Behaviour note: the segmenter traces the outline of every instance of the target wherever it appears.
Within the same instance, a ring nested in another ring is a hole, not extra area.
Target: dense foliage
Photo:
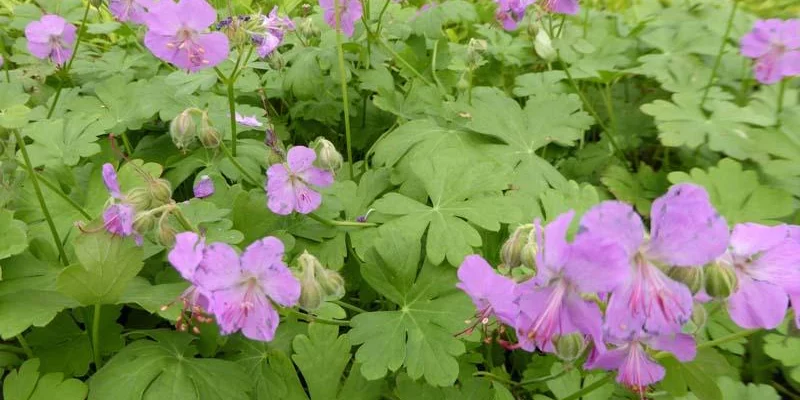
[[[655,0],[446,0],[421,4],[388,0],[323,0],[310,4],[289,0],[277,4],[246,0],[0,0],[0,374],[3,399],[208,399],[364,400],[379,399],[607,399],[611,398],[750,399],[800,398],[800,101],[800,8],[784,0]]]

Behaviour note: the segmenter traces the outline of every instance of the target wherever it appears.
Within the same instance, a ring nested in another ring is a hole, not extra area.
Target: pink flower
[[[32,55],[43,60],[49,58],[57,65],[62,66],[71,58],[73,50],[72,47],[76,37],[76,28],[59,15],[43,15],[39,21],[33,21],[28,24],[25,29],[25,35],[28,41],[28,49]]]
[[[252,127],[260,127],[264,125],[260,122],[259,122],[255,115],[251,116],[243,116],[237,112],[235,115],[235,121],[240,124],[245,126]]]
[[[268,207],[272,212],[282,215],[289,215],[293,210],[303,214],[307,214],[317,209],[321,204],[322,196],[308,186],[313,185],[320,187],[327,187],[333,183],[333,176],[330,172],[313,166],[316,155],[315,151],[307,147],[301,146],[295,146],[288,151],[287,162],[270,166],[267,172],[267,180],[266,189],[268,197]]]
[[[512,325],[518,312],[518,308],[514,303],[513,291],[516,285],[514,281],[499,274],[479,255],[468,255],[463,261],[459,267],[457,274],[460,281],[456,286],[467,294],[472,300],[478,310],[478,317],[481,322],[493,315],[504,324]]]
[[[134,222],[136,211],[133,205],[127,203],[121,193],[117,175],[113,165],[107,163],[102,166],[102,175],[104,183],[112,198],[111,204],[106,207],[103,213],[104,227],[109,233],[124,237],[133,236],[137,244],[141,245],[143,242],[142,236],[134,230],[133,224]]]
[[[124,22],[129,21],[138,24],[145,24],[145,16],[148,7],[152,6],[153,3],[149,0],[110,0],[108,6],[110,12],[119,21]]]
[[[261,27],[264,31],[263,34],[254,34],[252,37],[253,42],[257,45],[257,51],[260,57],[264,58],[271,54],[280,44],[286,31],[295,29],[294,23],[287,17],[279,17],[277,13],[279,7],[275,6],[267,16],[262,16],[262,22]]]
[[[192,72],[215,66],[227,58],[229,50],[229,43],[227,37],[221,32],[202,33],[216,21],[216,10],[203,0],[180,0],[177,4],[170,0],[161,0],[150,7],[145,19],[148,31],[144,39],[145,45],[155,56],[165,61]]]
[[[543,9],[553,13],[567,14],[572,15],[577,14],[579,10],[579,5],[578,0],[544,0],[542,7]]]
[[[198,182],[194,185],[193,190],[194,197],[199,198],[204,198],[213,195],[215,190],[213,180],[207,175],[203,175]]]
[[[503,26],[505,30],[513,30],[517,28],[517,24],[523,20],[527,8],[537,0],[496,0],[497,6],[495,17]]]
[[[800,75],[800,19],[793,19],[784,21],[777,19],[755,21],[754,29],[741,38],[741,53],[747,57],[756,59],[755,70],[755,76],[758,81],[765,84],[776,83],[786,77]]]
[[[335,2],[338,2],[340,9],[340,26],[343,33],[348,37],[353,36],[355,23],[362,17],[362,6],[360,0],[319,0],[319,3],[324,12],[324,18],[327,24],[336,30],[336,15]]]

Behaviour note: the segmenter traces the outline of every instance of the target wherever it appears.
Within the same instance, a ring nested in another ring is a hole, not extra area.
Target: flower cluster
[[[776,83],[787,77],[800,75],[800,19],[785,20],[770,19],[756,21],[752,30],[741,39],[741,52],[744,56],[755,59],[755,76],[758,81],[765,84],[771,84]]]
[[[507,30],[512,30],[516,29],[518,24],[524,19],[527,8],[535,3],[538,0],[495,0],[497,7],[495,15],[496,20]],[[545,12],[575,15],[579,10],[578,0],[543,0],[540,5]]]
[[[298,302],[301,292],[300,283],[283,261],[284,245],[279,239],[269,236],[250,244],[240,256],[230,245],[219,242],[207,244],[203,238],[194,232],[183,232],[175,236],[175,245],[168,254],[168,259],[184,279],[192,283],[182,296],[184,303],[191,311],[193,317],[204,314],[214,315],[223,335],[239,331],[252,340],[272,341],[279,322],[279,316],[272,302],[285,307],[294,306]],[[179,329],[185,326],[178,320]],[[198,321],[208,320],[201,317]]]
[[[714,297],[726,297],[732,319],[743,328],[774,328],[784,319],[790,298],[800,300],[800,227],[739,224],[730,233],[726,222],[711,205],[708,194],[702,187],[687,183],[675,185],[652,205],[649,235],[641,219],[630,205],[617,201],[604,201],[586,212],[572,241],[567,241],[567,233],[574,217],[574,211],[563,213],[543,228],[539,220],[530,225],[520,227],[503,247],[501,257],[509,266],[524,265],[537,271],[531,279],[519,283],[494,271],[479,255],[468,256],[459,268],[459,287],[469,295],[478,309],[478,317],[485,326],[490,316],[515,329],[518,343],[513,346],[530,351],[539,350],[558,354],[559,342],[579,337],[594,345],[586,364],[588,368],[617,369],[619,382],[639,392],[663,378],[665,371],[647,352],[647,348],[670,352],[683,362],[693,359],[696,351],[694,339],[681,330],[693,314],[693,293],[703,288]]]

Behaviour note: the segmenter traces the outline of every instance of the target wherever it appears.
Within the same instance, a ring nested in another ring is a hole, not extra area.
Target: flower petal
[[[241,280],[242,272],[239,257],[235,250],[230,246],[221,242],[215,242],[206,247],[201,265],[196,271],[194,277],[194,283],[206,291],[213,291],[234,286]]]
[[[312,166],[317,156],[314,150],[304,146],[295,146],[290,148],[287,154],[287,162],[290,170],[295,173],[302,171]]]
[[[254,340],[264,341],[267,342],[273,340],[279,321],[279,316],[277,312],[265,297],[259,297],[252,308],[249,312],[242,325],[241,330],[245,337]]]
[[[675,334],[665,335],[658,335],[647,340],[647,344],[651,347],[657,350],[669,352],[673,354],[677,359],[683,362],[687,362],[692,361],[695,357],[697,352],[695,340],[691,335],[680,333]]]
[[[304,184],[297,182],[294,186],[295,199],[296,203],[296,212],[303,214],[308,214],[319,208],[322,202],[322,196]]]
[[[574,209],[561,214],[557,217],[544,228],[543,237],[543,243],[541,243],[537,233],[537,239],[540,249],[539,254],[537,254],[537,269],[547,269],[552,273],[561,271],[569,258],[570,247],[566,239],[566,234],[573,219],[575,214]],[[541,230],[540,224],[536,223],[536,229]]]
[[[229,42],[227,36],[220,32],[213,32],[199,35],[197,43],[204,51],[202,64],[194,65],[188,70],[195,71],[216,66],[227,58],[229,53]]]
[[[175,235],[175,244],[168,254],[168,261],[176,268],[183,278],[189,281],[193,281],[195,272],[203,259],[203,253],[205,249],[205,244],[203,238],[193,232],[183,232]]]
[[[281,215],[289,215],[296,207],[296,198],[293,186],[290,181],[288,172],[283,164],[275,164],[270,166],[267,172],[267,184],[268,208],[274,213]]]
[[[644,227],[640,217],[636,213],[630,205],[617,201],[604,201],[593,207],[585,213],[581,219],[578,236],[587,236],[597,242],[605,242],[609,240],[617,243],[626,253],[630,258],[634,255],[644,240]]]
[[[333,183],[334,179],[333,174],[329,171],[328,171],[312,166],[303,171],[298,173],[298,176],[306,182],[319,187],[325,187],[329,186]]]
[[[203,31],[216,22],[217,18],[216,10],[204,0],[180,0],[177,5],[176,9],[179,18],[182,24],[197,31]],[[163,2],[168,0],[161,0]]]
[[[102,167],[102,175],[104,183],[111,196],[118,199],[122,197],[119,184],[117,175],[113,165],[109,163],[105,163]]]
[[[764,251],[776,246],[789,238],[789,229],[788,225],[769,226],[753,223],[742,223],[734,226],[730,239],[730,246],[735,254],[741,256],[748,257]]]
[[[728,309],[731,319],[739,326],[746,329],[753,329],[758,328],[771,329],[775,328],[782,322],[787,310],[789,300],[785,291],[778,286],[767,282],[756,281],[739,275],[738,290],[728,298]]]

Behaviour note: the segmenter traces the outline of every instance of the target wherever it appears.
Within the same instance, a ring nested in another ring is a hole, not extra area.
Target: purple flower
[[[191,72],[213,67],[228,57],[228,38],[222,32],[201,33],[216,21],[216,12],[210,5],[203,0],[180,0],[177,4],[170,0],[161,0],[150,7],[145,19],[148,29],[144,39],[145,44],[152,53],[159,58]]]
[[[544,0],[542,7],[543,9],[553,13],[568,14],[573,15],[578,13],[579,9],[579,4],[578,0]]]
[[[121,199],[122,197],[118,180],[115,169],[113,165],[109,163],[105,163],[102,167],[102,175],[104,183],[108,191],[114,199]]]
[[[572,210],[559,216],[542,230],[539,219],[534,222],[537,247],[536,258],[537,275],[531,280],[517,286],[514,295],[518,297],[519,311],[515,324],[520,347],[531,352],[536,348],[546,351],[553,351],[553,341],[559,337],[575,333],[579,333],[590,336],[597,347],[603,349],[602,334],[602,314],[596,303],[581,298],[582,293],[611,291],[623,277],[620,270],[625,267],[618,263],[605,263],[607,257],[621,257],[621,249],[601,242],[592,243],[592,251],[587,253],[588,244],[578,242],[571,244],[566,241],[566,233],[575,214]],[[590,258],[595,262],[588,262]]]
[[[237,112],[235,115],[235,121],[240,124],[245,126],[254,127],[260,127],[264,125],[256,119],[255,115],[249,117],[241,115]]]
[[[217,320],[223,334],[228,334],[241,330],[244,336],[254,340],[267,341],[272,340],[280,318],[270,300],[287,307],[295,305],[299,299],[301,291],[300,284],[282,260],[284,249],[282,242],[274,237],[267,237],[249,245],[240,258],[233,248],[224,243],[215,243],[205,249],[204,261],[215,270],[214,275],[196,276],[197,286],[211,294],[211,310]]]
[[[133,205],[126,203],[121,193],[117,175],[112,164],[105,163],[102,168],[102,175],[104,183],[107,189],[112,197],[111,204],[106,207],[103,213],[104,227],[109,233],[124,237],[133,236],[138,245],[142,245],[142,238],[140,234],[134,230],[133,225],[136,211]]]
[[[770,84],[778,82],[784,78],[800,74],[800,19],[793,19],[785,21],[777,19],[757,20],[752,30],[741,38],[741,53],[747,57],[756,59],[755,70],[755,76],[758,81],[765,84]]]
[[[499,274],[479,255],[469,255],[463,261],[459,267],[457,275],[460,281],[456,286],[467,294],[472,300],[478,310],[478,319],[485,325],[488,321],[489,316],[494,315],[501,322],[508,325],[513,325],[518,309],[514,302],[513,292],[516,285],[514,281]]]
[[[772,329],[778,326],[785,316],[789,300],[789,293],[800,293],[800,243],[790,239],[789,227],[785,225],[771,227],[752,223],[735,225],[731,238],[729,251],[717,260],[719,264],[733,269],[736,273],[738,284],[736,291],[728,298],[728,309],[732,320],[738,325],[747,329],[759,328]]]
[[[626,337],[643,329],[651,334],[676,333],[690,317],[692,308],[692,294],[686,286],[669,278],[658,266],[687,267],[701,266],[715,259],[726,250],[729,234],[726,222],[715,210],[709,201],[708,195],[703,188],[692,184],[679,184],[671,187],[668,193],[655,201],[651,209],[651,233],[648,240],[641,220],[630,205],[615,201],[602,202],[587,212],[582,219],[578,236],[588,244],[610,240],[616,242],[625,255],[616,261],[627,266],[623,283],[613,290],[606,312],[606,331],[616,337]]]
[[[254,43],[258,46],[257,51],[261,58],[265,58],[271,54],[280,44],[286,31],[295,29],[294,24],[290,18],[286,17],[279,17],[277,13],[279,7],[275,6],[271,11],[268,16],[262,16],[262,27],[264,30],[264,34],[254,34],[252,38]]]
[[[695,340],[689,335],[679,333],[675,334],[657,336],[638,334],[624,340],[613,338],[609,341],[619,347],[597,355],[594,359],[588,361],[586,367],[618,371],[616,381],[638,393],[644,393],[649,386],[663,379],[665,375],[665,369],[648,354],[646,347],[672,353],[679,360],[685,362],[693,360],[696,354]]]
[[[536,1],[534,0],[496,0],[497,6],[495,17],[499,23],[500,22],[505,30],[513,30],[517,28],[517,24],[523,20],[525,15],[526,9]]]
[[[326,187],[333,183],[333,176],[330,172],[313,166],[316,155],[315,151],[307,147],[301,146],[294,146],[287,153],[287,163],[275,164],[269,167],[267,174],[267,180],[266,189],[268,197],[268,206],[271,211],[280,215],[289,215],[293,210],[305,215],[320,207],[322,196],[310,188],[308,184],[322,187]]]
[[[203,198],[208,197],[214,194],[215,189],[213,180],[207,175],[203,175],[198,182],[194,185],[193,190],[194,197],[199,198]]]
[[[71,58],[73,50],[72,47],[76,37],[76,28],[59,15],[43,15],[39,21],[33,21],[28,24],[25,29],[25,35],[28,42],[27,46],[31,54],[38,58],[43,59],[49,58],[57,65],[62,66]]]
[[[147,12],[147,8],[152,6],[153,3],[149,0],[110,0],[108,6],[110,12],[116,19],[123,22],[129,21],[138,24],[145,24],[145,15]]]
[[[337,1],[340,8],[340,26],[343,33],[348,37],[353,36],[355,22],[361,18],[362,14],[362,6],[360,0],[319,0],[320,7],[324,10],[324,19],[328,25],[335,29],[337,28],[336,21],[336,9],[335,4]]]

